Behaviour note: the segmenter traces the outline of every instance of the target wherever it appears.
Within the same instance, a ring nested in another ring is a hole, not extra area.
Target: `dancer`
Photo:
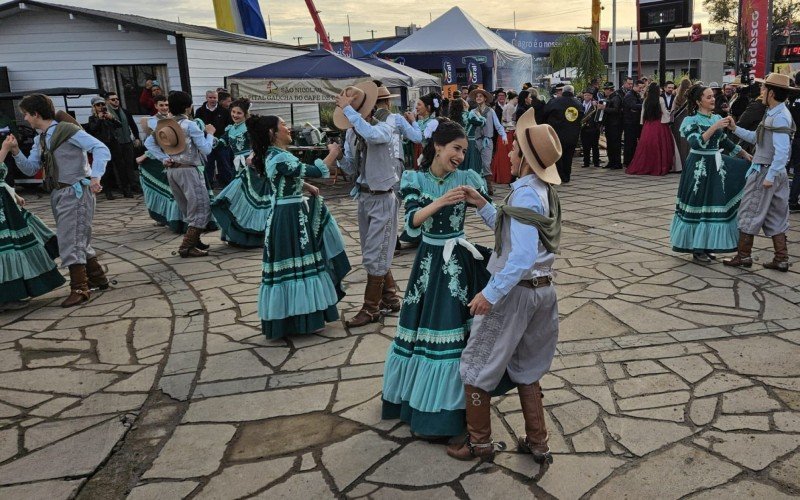
[[[175,91],[168,96],[169,110],[173,118],[158,120],[155,132],[146,139],[145,144],[147,150],[165,165],[167,177],[172,194],[185,218],[188,227],[178,251],[181,258],[208,256],[208,246],[201,241],[200,237],[210,221],[210,203],[208,193],[203,175],[198,167],[202,165],[202,155],[206,155],[212,150],[214,129],[213,125],[206,125],[205,130],[201,130],[196,122],[188,118],[192,107],[192,98],[187,92]]]
[[[450,107],[449,116],[450,120],[460,124],[464,128],[468,140],[468,144],[463,163],[459,167],[460,170],[471,170],[481,175],[483,171],[481,157],[481,153],[477,146],[477,135],[487,120],[474,110],[467,111],[464,101],[454,101]]]
[[[642,119],[644,123],[638,145],[631,162],[626,171],[627,174],[636,175],[654,175],[658,176],[665,175],[670,172],[674,165],[674,158],[677,151],[669,126],[670,118],[670,112],[667,108],[665,102],[661,97],[659,84],[653,81],[648,88],[642,107]]]
[[[410,424],[412,433],[429,437],[456,436],[464,431],[465,404],[464,395],[458,372],[459,360],[472,324],[468,301],[486,285],[489,275],[485,268],[488,249],[482,253],[464,238],[464,221],[467,208],[462,186],[470,186],[488,200],[481,177],[473,170],[458,170],[468,143],[461,125],[440,118],[438,126],[425,150],[422,168],[418,172],[410,171],[404,173],[401,188],[405,203],[406,229],[411,235],[421,234],[422,240],[409,279],[395,339],[388,351],[384,372],[383,391],[383,418],[392,419],[398,418]]]
[[[517,121],[516,141],[511,155],[512,171],[518,178],[506,200],[507,204],[496,208],[475,191],[467,190],[466,200],[476,205],[487,224],[495,229],[495,250],[487,267],[493,275],[487,286],[470,301],[470,312],[475,315],[472,332],[461,357],[460,372],[465,391],[467,436],[465,442],[451,445],[447,450],[448,455],[461,460],[492,459],[495,451],[491,437],[490,392],[503,392],[508,379],[517,386],[525,425],[525,434],[519,440],[519,449],[532,455],[537,463],[552,462],[545,423],[540,379],[550,368],[555,352],[558,335],[558,312],[556,292],[552,277],[555,255],[559,250],[561,231],[560,201],[553,186],[561,183],[556,164],[562,152],[558,136],[550,125],[535,125],[534,111],[530,110]]]
[[[681,134],[688,142],[691,149],[681,174],[677,196],[675,212],[670,230],[670,239],[674,252],[693,253],[693,259],[698,262],[709,263],[716,258],[715,252],[732,252],[737,248],[738,234],[736,219],[745,181],[745,175],[748,165],[746,161],[720,154],[720,149],[750,160],[751,156],[729,140],[723,130],[727,123],[713,113],[715,102],[712,90],[696,83],[688,92],[687,98],[689,115],[682,121]]]
[[[249,116],[250,101],[245,98],[240,98],[233,102],[230,107],[230,112],[232,124],[226,126],[223,133],[215,142],[214,147],[229,147],[233,153],[233,164],[237,173],[243,169],[246,165],[246,160],[251,152],[250,141],[247,132],[246,121]]]
[[[488,194],[493,194],[491,164],[493,148],[493,144],[492,139],[496,130],[499,135],[501,140],[504,145],[508,144],[507,136],[505,130],[491,105],[493,97],[491,93],[483,89],[475,89],[470,94],[470,98],[474,99],[477,105],[472,112],[485,119],[483,125],[475,128],[475,145],[480,152],[481,166],[481,175],[486,182]]]
[[[723,260],[724,265],[735,267],[752,267],[751,252],[755,235],[761,231],[773,241],[774,259],[764,264],[765,268],[785,272],[789,270],[786,232],[789,227],[789,185],[786,165],[789,159],[792,137],[797,130],[785,100],[798,89],[791,86],[791,78],[787,75],[772,73],[763,82],[761,96],[768,109],[756,132],[737,127],[732,116],[727,119],[728,127],[738,138],[756,145],[751,165],[746,175],[747,179],[738,217],[739,240],[737,254],[734,258]]]
[[[164,164],[151,153],[147,151],[135,159],[139,166],[139,176],[145,205],[151,218],[159,225],[167,227],[176,233],[181,234],[185,233],[188,227],[184,222],[184,217],[172,193]],[[160,95],[153,98],[154,105],[157,111],[155,115],[147,118],[145,126],[148,135],[154,134],[159,120],[171,118],[167,97]]]
[[[336,251],[339,260],[345,259],[344,267],[337,267],[326,256],[324,228],[330,229],[329,216],[319,196],[313,197],[308,204],[302,195],[304,177],[327,177],[340,153],[340,147],[335,143],[328,146],[329,153],[324,160],[316,160],[313,166],[304,164],[285,149],[292,143],[291,132],[283,120],[275,116],[248,118],[248,128],[254,153],[253,164],[260,173],[266,176],[274,187],[274,204],[266,224],[261,282],[258,300],[258,310],[264,335],[269,339],[281,338],[289,335],[313,333],[324,329],[325,323],[339,319],[336,305],[341,296],[339,284],[349,268],[341,238],[336,229],[341,248]],[[344,272],[336,276],[332,269]]]
[[[13,141],[6,139],[0,146],[0,264],[0,311],[26,305],[23,299],[42,295],[64,284],[65,280],[59,272],[54,260],[58,255],[58,246],[55,234],[36,216],[24,209],[24,199],[17,195],[12,187],[5,183],[7,168],[4,162],[10,150]]]
[[[40,134],[35,137],[29,158],[22,153],[14,136],[10,135],[7,139],[18,168],[27,175],[31,176],[44,169],[44,189],[50,193],[62,267],[69,267],[71,294],[61,303],[62,307],[73,307],[89,300],[92,289],[107,289],[110,284],[91,244],[92,221],[95,208],[95,194],[102,191],[101,180],[110,157],[110,150],[99,141],[81,129],[75,120],[63,112],[56,114],[51,98],[41,94],[32,94],[23,98],[19,105],[26,122]],[[92,165],[88,163],[87,153],[92,153]]]
[[[344,154],[338,165],[348,174],[356,176],[355,186],[352,193],[358,202],[358,219],[362,261],[368,276],[364,296],[364,302],[359,312],[345,323],[351,328],[359,327],[379,320],[383,311],[399,309],[401,299],[397,294],[396,284],[391,273],[391,265],[396,244],[398,202],[392,190],[398,179],[392,151],[393,126],[385,122],[391,114],[385,107],[375,111],[371,124],[367,122],[377,101],[378,87],[374,82],[363,82],[345,89],[336,99],[337,106],[334,112],[334,123],[339,129],[346,130]]]

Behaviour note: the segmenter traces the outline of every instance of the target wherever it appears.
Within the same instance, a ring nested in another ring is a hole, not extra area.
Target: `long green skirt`
[[[217,222],[221,228],[221,239],[243,247],[251,248],[262,247],[264,243],[264,233],[271,210],[271,200],[272,190],[269,180],[260,176],[250,167],[244,167],[237,175],[216,197],[211,204],[211,210]]]

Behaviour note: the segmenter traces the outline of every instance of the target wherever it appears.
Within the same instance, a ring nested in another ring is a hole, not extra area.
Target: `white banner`
[[[332,102],[337,95],[346,87],[369,78],[334,80],[315,79],[303,80],[262,79],[249,79],[229,78],[228,84],[234,98],[243,97],[247,98],[254,103],[319,103]]]

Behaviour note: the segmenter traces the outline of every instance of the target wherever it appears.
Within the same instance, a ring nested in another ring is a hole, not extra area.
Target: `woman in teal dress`
[[[308,334],[324,329],[325,323],[339,319],[337,304],[342,296],[341,280],[350,268],[338,227],[318,195],[306,200],[302,194],[304,177],[327,177],[340,152],[338,144],[329,144],[329,153],[324,160],[316,160],[313,166],[304,164],[285,149],[292,142],[291,133],[282,119],[274,116],[251,117],[248,124],[254,155],[253,164],[265,169],[264,173],[273,186],[272,210],[266,223],[263,254],[262,277],[258,300],[258,309],[264,335],[271,340],[295,334]]]
[[[464,221],[467,208],[461,186],[472,186],[488,199],[482,178],[474,170],[458,170],[468,144],[463,128],[452,120],[440,119],[440,123],[424,153],[425,161],[420,171],[405,171],[401,184],[406,213],[406,228],[411,235],[422,234],[422,240],[410,276],[399,319],[396,336],[388,351],[384,372],[383,389],[383,418],[390,419],[398,418],[410,424],[412,432],[419,436],[439,437],[460,435],[464,430],[465,412],[464,390],[459,373],[459,362],[472,322],[467,304],[487,283],[490,277],[486,267],[490,253],[488,249],[475,247],[464,238]]]
[[[461,170],[471,170],[475,172],[481,177],[483,170],[480,152],[477,148],[475,136],[478,128],[482,127],[485,123],[486,119],[474,110],[465,110],[464,101],[460,99],[456,99],[451,103],[449,115],[451,120],[461,124],[464,127],[468,141],[468,145],[463,163],[457,167]]]
[[[248,130],[250,102],[246,99],[238,99],[231,104],[231,116],[234,123],[225,128],[225,132],[214,146],[225,145],[232,147],[237,175],[216,197],[211,204],[211,210],[221,229],[221,239],[235,246],[250,248],[263,247],[264,233],[271,209],[272,186],[270,182],[257,167],[247,166],[247,158],[252,152]]]
[[[42,295],[64,284],[65,280],[58,270],[54,260],[58,255],[57,241],[54,233],[37,217],[23,208],[24,200],[15,193],[13,189],[5,183],[7,168],[3,162],[11,147],[4,143],[0,148],[0,310],[12,307],[25,298]]]
[[[748,154],[729,140],[724,131],[725,123],[720,116],[713,114],[715,101],[712,90],[697,84],[689,90],[687,98],[689,113],[681,125],[679,134],[687,140],[691,149],[685,161],[679,185],[675,211],[670,231],[670,240],[674,251],[693,254],[694,260],[707,264],[716,258],[715,252],[734,252],[738,242],[737,215],[745,182],[745,174],[749,166]],[[731,154],[736,154],[746,159],[739,159],[720,153],[720,149]]]

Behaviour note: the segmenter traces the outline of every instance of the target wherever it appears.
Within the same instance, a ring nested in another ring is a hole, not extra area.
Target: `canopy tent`
[[[411,78],[411,85],[423,89],[433,90],[441,87],[441,79],[424,72],[411,67],[388,60],[375,57],[366,57],[358,59],[380,67],[400,73]]]
[[[456,74],[459,70],[467,76],[460,83],[483,83],[484,87],[491,90],[497,87],[507,87],[520,88],[522,84],[532,79],[532,58],[475,20],[459,7],[453,7],[428,25],[389,48],[382,51],[382,55],[391,57],[396,61],[402,60],[406,65],[425,71],[434,71],[441,74],[444,63],[449,61],[454,67]],[[456,83],[455,74],[452,81],[448,81],[445,74],[442,84]],[[477,72],[471,68],[477,68]]]

